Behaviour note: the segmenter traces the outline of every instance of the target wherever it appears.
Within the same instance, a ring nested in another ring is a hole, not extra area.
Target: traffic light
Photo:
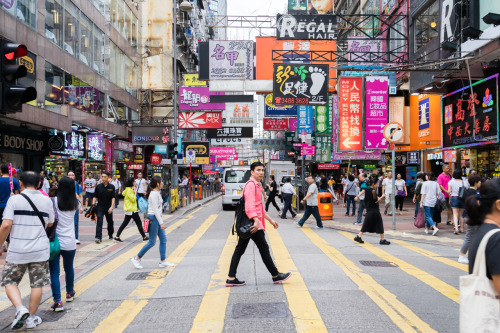
[[[23,65],[17,65],[17,59],[26,56],[28,52],[25,45],[14,43],[1,39],[0,44],[0,113],[4,114],[9,113],[21,112],[22,108],[22,104],[36,99],[37,93],[35,88],[17,85],[15,80],[27,76],[27,68]]]
[[[169,142],[167,146],[167,151],[168,159],[173,159],[177,158],[178,152],[177,153],[177,148],[178,144],[177,143]]]

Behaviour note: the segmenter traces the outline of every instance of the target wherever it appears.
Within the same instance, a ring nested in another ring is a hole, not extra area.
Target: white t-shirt
[[[136,179],[135,182],[136,188],[138,193],[144,194],[145,192],[145,184],[147,183],[145,179],[143,178],[139,179]]]
[[[86,192],[91,193],[95,193],[95,187],[97,183],[95,179],[93,178],[89,179],[87,178],[84,183],[86,190]]]
[[[386,178],[385,178],[382,183],[382,186],[385,186],[385,194],[393,194],[393,186],[392,179]]]
[[[42,190],[46,193],[48,194],[50,189],[50,185],[49,181],[45,178],[44,179],[42,187]]]
[[[404,191],[404,189],[405,181],[402,179],[396,179],[395,182],[396,189],[400,191]]]
[[[23,264],[48,261],[50,254],[50,248],[49,241],[44,228],[39,218],[34,212],[30,204],[24,197],[19,194],[9,198],[3,214],[3,219],[12,220],[13,224],[10,232],[11,240],[7,253],[6,262],[17,264]],[[36,190],[24,190],[23,193],[29,197],[37,208],[43,217],[46,225],[54,221],[54,214],[53,205],[51,199],[40,192]]]
[[[76,242],[74,224],[74,218],[76,210],[70,211],[62,211],[58,209],[57,202],[57,197],[56,199],[56,206],[58,217],[58,221],[56,231],[60,244],[61,250],[69,251],[76,250]],[[78,210],[80,207],[80,203],[79,205]]]
[[[441,193],[439,185],[436,181],[425,181],[422,185],[421,190],[421,194],[425,194],[425,198],[422,202],[423,206],[432,207],[436,205],[438,195]]]
[[[121,185],[120,180],[116,179],[117,180],[111,180],[110,183],[115,187],[115,191],[118,191]]]
[[[449,181],[448,186],[451,191],[450,197],[454,197],[454,196],[458,197],[460,187],[466,186],[462,180],[453,179]]]

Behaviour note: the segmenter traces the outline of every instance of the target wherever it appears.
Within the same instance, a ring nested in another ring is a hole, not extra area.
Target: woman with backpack
[[[166,261],[166,244],[167,240],[165,230],[166,226],[162,219],[162,211],[163,199],[160,192],[164,185],[160,176],[153,176],[148,187],[145,197],[148,201],[148,207],[147,216],[151,223],[149,229],[150,237],[148,243],[144,245],[142,249],[139,251],[138,255],[132,258],[131,261],[135,268],[142,269],[141,260],[144,255],[156,244],[156,238],[158,237],[160,241],[159,251],[160,253],[160,261],[158,265],[161,268],[174,266],[175,265]]]
[[[59,312],[64,310],[61,298],[60,275],[60,255],[63,259],[63,266],[65,274],[66,288],[66,302],[72,302],[75,296],[74,283],[74,271],[73,264],[76,251],[76,244],[74,218],[76,211],[80,208],[81,204],[77,198],[75,190],[75,183],[73,179],[66,176],[59,181],[58,186],[57,196],[54,201],[54,209],[56,222],[54,224],[55,230],[60,246],[60,254],[48,262],[49,263],[51,282],[51,288],[54,302],[51,307],[52,311]]]
[[[133,178],[127,178],[124,184],[125,188],[122,194],[124,197],[124,205],[125,217],[118,231],[114,240],[118,242],[123,242],[120,238],[121,234],[130,221],[132,218],[136,224],[139,231],[144,241],[149,239],[146,235],[143,229],[141,220],[139,215],[139,211],[137,203],[137,190]]]

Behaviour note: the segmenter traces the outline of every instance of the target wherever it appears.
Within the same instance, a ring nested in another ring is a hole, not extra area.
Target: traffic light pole
[[[174,143],[178,142],[177,141],[178,121],[177,94],[177,57],[176,38],[177,16],[177,0],[172,0],[173,9],[172,7],[173,19],[172,35],[173,37],[173,53],[174,57],[173,62],[173,67],[174,77],[173,84],[174,110],[173,129],[173,133],[172,138]],[[178,188],[179,183],[178,182],[179,177],[178,164],[176,163],[176,159],[171,159],[172,167],[172,180],[173,188]]]

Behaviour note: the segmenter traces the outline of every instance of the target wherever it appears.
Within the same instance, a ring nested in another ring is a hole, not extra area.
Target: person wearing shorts
[[[96,180],[93,177],[92,172],[89,171],[87,174],[87,178],[86,178],[84,183],[85,187],[85,199],[84,197],[85,204],[85,208],[87,208],[89,203],[91,204],[93,200],[94,195],[97,184]]]

